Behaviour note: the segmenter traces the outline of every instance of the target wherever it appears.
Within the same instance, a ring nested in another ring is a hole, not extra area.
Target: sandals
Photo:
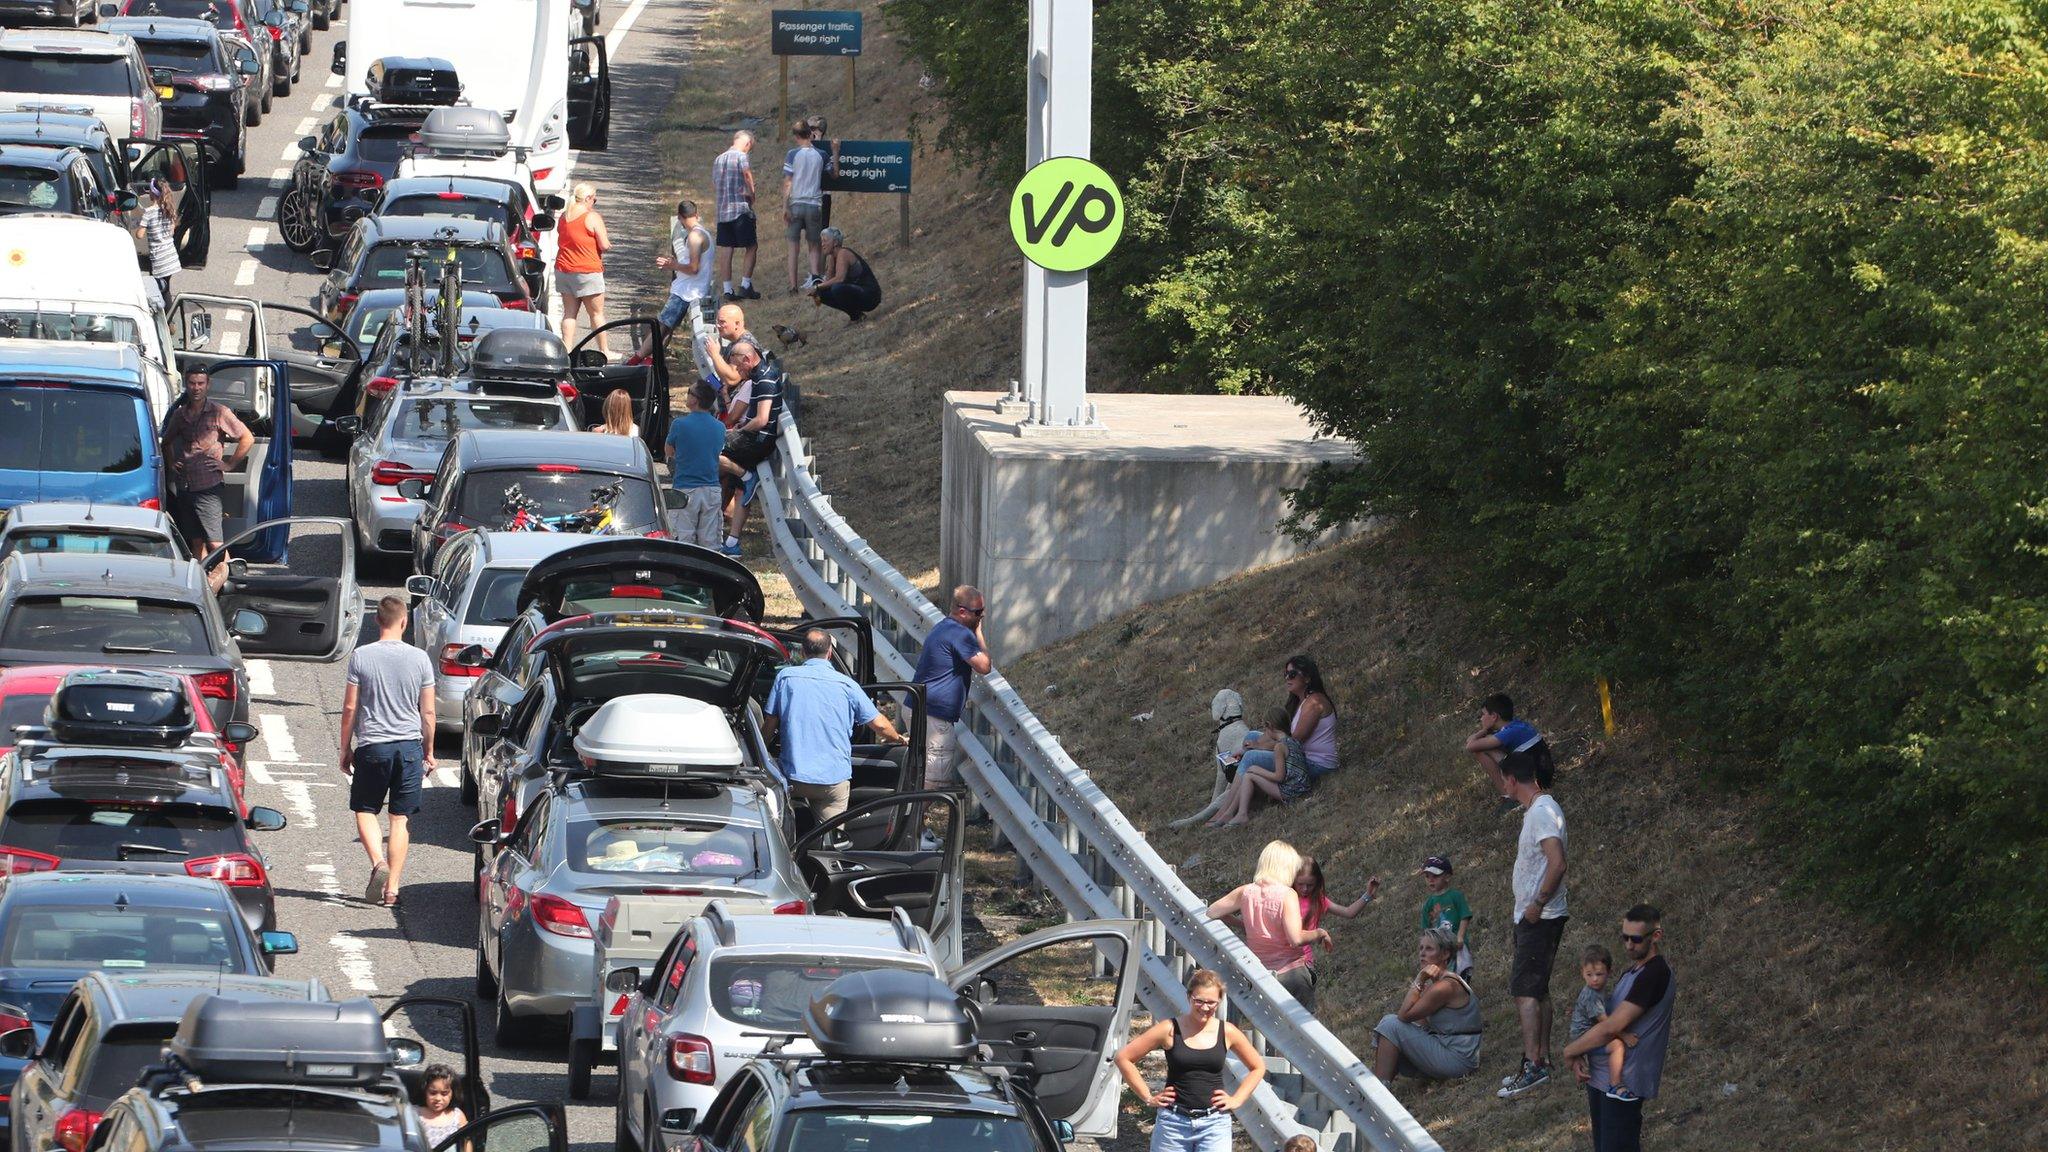
[[[388,865],[383,863],[374,865],[364,892],[364,897],[367,902],[380,904],[384,902],[389,875]]]

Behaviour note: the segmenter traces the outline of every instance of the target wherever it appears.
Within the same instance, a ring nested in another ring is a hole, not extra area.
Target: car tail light
[[[509,833],[516,826],[519,814],[518,796],[516,791],[508,789],[501,804],[500,821],[500,834]]]
[[[450,643],[444,645],[439,658],[440,675],[455,677],[481,677],[485,670],[482,666],[471,666],[455,663],[454,656],[469,646],[465,644]],[[490,655],[489,649],[485,649],[484,653],[486,660]]]
[[[283,39],[284,31],[283,27],[269,27],[268,30],[273,41],[280,41]]]
[[[629,1003],[629,995],[621,993],[617,998],[615,1002],[608,1011],[608,1016],[615,1017],[622,1017]]]
[[[559,381],[557,387],[559,396],[566,402],[575,402],[579,397],[580,393],[575,385],[566,381]]]
[[[378,172],[367,170],[345,170],[334,173],[332,179],[335,186],[346,191],[361,192],[382,188],[386,179]]]
[[[520,241],[517,246],[518,254],[522,259],[529,258],[538,258],[540,254],[538,244],[532,241]]]
[[[541,929],[562,936],[589,940],[593,935],[585,915],[579,907],[563,898],[547,894],[535,894],[530,898],[529,905],[533,921]]]
[[[344,317],[355,305],[359,298],[359,293],[353,292],[344,292],[338,294],[335,302],[334,313],[337,318]]]
[[[0,1033],[6,1033],[31,1026],[31,1021],[25,1017],[10,1013],[0,1012]]]
[[[67,1111],[60,1117],[55,1127],[54,1135],[59,1146],[69,1152],[83,1152],[101,1120],[101,1113],[75,1108]]]
[[[657,529],[643,533],[644,538],[657,539],[670,539],[671,537],[664,531]]]
[[[705,1037],[689,1034],[677,1034],[670,1039],[668,1059],[671,1073],[684,1083],[703,1085],[715,1085],[715,1068],[711,1045]]]
[[[626,584],[613,586],[610,590],[610,596],[614,598],[639,598],[660,599],[662,595],[661,589],[650,585],[639,585]]]
[[[502,307],[508,310],[525,311],[532,311],[532,304],[531,300],[521,295],[510,293],[505,293],[500,295]]]
[[[211,74],[194,76],[187,78],[180,78],[182,82],[179,86],[188,86],[201,92],[215,92],[232,90],[234,83],[232,79],[226,75]]]
[[[155,498],[149,498],[141,502],[139,507],[146,510],[161,510],[161,503],[159,499]]]
[[[532,171],[532,176],[533,180],[536,184],[545,182],[552,172],[552,168],[544,168]]]
[[[250,855],[237,853],[190,860],[184,865],[188,874],[195,877],[215,879],[232,888],[255,888],[267,885],[267,878],[261,863]]]
[[[203,698],[231,700],[235,698],[235,684],[233,672],[227,671],[198,673],[194,678]]]
[[[372,483],[381,486],[394,486],[408,479],[430,480],[433,474],[400,462],[384,460],[375,462],[371,467],[370,477]]]
[[[579,466],[566,464],[544,463],[536,466],[537,471],[545,473],[579,473],[581,470]]]
[[[59,858],[43,853],[8,846],[0,845],[0,865],[10,874],[47,871],[55,869],[61,862]]]
[[[780,915],[804,915],[808,913],[808,904],[802,900],[794,900],[777,905],[773,910],[773,914]]]
[[[140,98],[130,98],[130,126],[132,134],[139,137],[145,135],[146,127],[144,113],[144,101]]]

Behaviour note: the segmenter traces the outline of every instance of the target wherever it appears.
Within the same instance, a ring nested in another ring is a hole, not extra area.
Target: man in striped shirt
[[[743,130],[734,134],[731,147],[715,159],[712,168],[719,273],[726,302],[761,298],[751,283],[757,254],[756,220],[754,210],[755,186],[748,155],[754,143],[754,134]],[[739,289],[735,290],[731,277],[734,249],[744,251],[743,271]]]

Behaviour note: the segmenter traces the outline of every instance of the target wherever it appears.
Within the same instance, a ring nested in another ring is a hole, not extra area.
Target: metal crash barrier
[[[1324,1152],[1440,1150],[1440,1146],[1373,1075],[1368,1065],[1290,997],[1233,931],[1206,915],[1207,901],[1196,895],[1061,747],[998,671],[976,678],[959,727],[963,778],[1037,883],[1057,897],[1071,918],[1138,918],[1145,924],[1140,997],[1156,1018],[1179,1013],[1185,1007],[1184,978],[1198,966],[1215,970],[1226,983],[1228,1014],[1265,1056],[1269,1075],[1238,1115],[1250,1136],[1265,1152],[1276,1152],[1289,1137],[1306,1131]],[[909,681],[925,635],[945,616],[836,514],[811,473],[811,460],[794,422],[786,412],[780,422],[780,450],[761,466],[760,509],[781,568],[806,611],[819,616],[862,615],[873,625],[878,676]],[[1227,1072],[1233,1083],[1243,1072],[1234,1056]]]

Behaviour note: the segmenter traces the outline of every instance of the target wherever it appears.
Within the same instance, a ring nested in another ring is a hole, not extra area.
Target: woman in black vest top
[[[1262,1080],[1265,1069],[1262,1057],[1242,1032],[1220,1016],[1224,985],[1212,970],[1198,969],[1188,980],[1189,1008],[1185,1014],[1156,1023],[1117,1052],[1116,1062],[1124,1080],[1147,1106],[1159,1109],[1150,1144],[1151,1152],[1230,1152],[1233,1140],[1230,1113],[1242,1105]],[[1136,1063],[1154,1051],[1164,1051],[1168,1071],[1164,1086],[1156,1093],[1150,1090]],[[1222,1079],[1226,1052],[1236,1055],[1248,1071],[1233,1093],[1225,1090]]]
[[[812,289],[815,302],[844,312],[850,322],[858,321],[878,307],[881,300],[881,289],[872,269],[864,257],[845,246],[843,235],[837,228],[827,228],[821,233],[819,247],[826,274],[823,280]]]

